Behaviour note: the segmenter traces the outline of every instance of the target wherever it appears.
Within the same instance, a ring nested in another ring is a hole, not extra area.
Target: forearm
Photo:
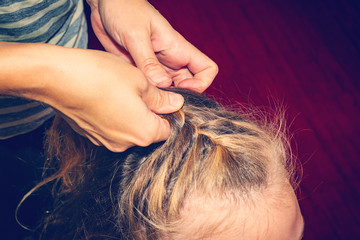
[[[0,94],[3,94],[21,97],[37,100],[41,100],[41,95],[43,95],[49,87],[49,78],[51,78],[51,74],[48,74],[54,70],[53,69],[51,58],[54,58],[54,54],[50,59],[50,49],[56,49],[51,46],[47,46],[46,44],[24,44],[0,42]]]
[[[160,90],[149,84],[142,72],[135,67],[127,63],[117,56],[101,51],[68,48],[46,44],[16,44],[0,42],[0,94],[4,94],[28,98],[46,103],[61,112],[76,132],[89,138],[94,144],[103,145],[113,151],[123,151],[133,145],[145,146],[153,142],[165,140],[169,136],[170,128],[168,122],[154,113],[165,114],[178,110],[183,104],[182,98],[168,92]]]
[[[36,43],[25,44],[0,42],[0,94],[16,96],[44,102],[56,108],[60,107],[59,104],[64,105],[71,105],[73,101],[72,97],[87,87],[84,83],[89,76],[96,65],[98,60],[95,56],[93,59],[93,51],[88,50],[67,48],[48,44]],[[88,68],[88,63],[92,66]]]

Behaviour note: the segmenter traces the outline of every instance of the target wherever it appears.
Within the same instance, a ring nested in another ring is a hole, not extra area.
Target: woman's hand
[[[154,142],[165,140],[170,132],[169,123],[154,113],[163,114],[173,112],[181,108],[184,99],[179,95],[160,90],[150,84],[140,70],[124,61],[119,57],[109,53],[100,51],[67,48],[43,44],[24,44],[0,43],[0,93],[13,95],[41,101],[50,105],[59,111],[70,124],[74,130],[90,139],[95,145],[103,145],[112,151],[123,151],[134,145],[146,146]]]
[[[178,32],[174,30],[164,17],[151,5],[145,0],[88,0],[91,10],[91,20],[94,31],[100,41],[106,50],[117,55],[130,62],[134,61],[137,67],[141,69],[149,81],[156,86],[163,87],[169,87],[173,82],[176,87],[186,88],[201,92],[205,90],[212,82],[218,71],[217,65],[210,59],[182,37]]]

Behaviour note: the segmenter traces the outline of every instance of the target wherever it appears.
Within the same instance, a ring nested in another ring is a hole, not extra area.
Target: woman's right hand
[[[0,43],[0,84],[0,93],[13,95],[41,101],[50,105],[62,113],[74,130],[90,139],[95,145],[103,145],[112,151],[119,152],[135,145],[146,146],[152,143],[164,140],[168,137],[170,130],[168,122],[157,115],[174,112],[181,108],[184,99],[177,94],[160,90],[150,84],[141,71],[115,55],[101,51],[66,48],[44,44],[24,44]]]

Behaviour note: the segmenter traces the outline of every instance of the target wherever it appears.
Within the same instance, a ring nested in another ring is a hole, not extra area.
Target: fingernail
[[[172,93],[174,92],[169,92],[169,94],[170,104],[175,107],[179,109],[183,106],[184,100],[184,99],[180,94]]]

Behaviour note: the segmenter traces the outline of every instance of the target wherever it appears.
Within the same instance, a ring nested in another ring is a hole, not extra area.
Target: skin
[[[259,209],[255,209],[256,213],[247,219],[248,221],[245,226],[245,230],[243,233],[243,239],[276,240],[301,240],[303,236],[304,226],[304,222],[295,194],[292,192],[279,201],[282,203],[275,207],[271,204],[267,205],[266,202],[263,207],[259,207]],[[233,235],[233,237],[227,239],[240,239],[235,237],[237,235]]]
[[[154,7],[145,0],[88,0],[91,10],[91,20],[94,31],[96,35],[106,50],[115,54],[130,62],[134,61],[136,65],[145,75],[150,82],[155,85],[161,87],[169,87],[173,82],[176,87],[191,89],[202,93],[212,82],[218,71],[217,65],[210,59],[182,37]]]
[[[301,240],[303,236],[304,226],[304,221],[295,194],[291,191],[284,195],[278,204],[270,203],[269,199],[259,195],[253,203],[243,201],[239,204],[234,206],[233,200],[221,199],[217,197],[192,197],[186,206],[183,215],[183,220],[180,233],[173,235],[168,239],[179,240],[191,239],[202,240]]]
[[[150,84],[139,69],[125,62],[120,58],[112,54],[100,51],[67,48],[45,44],[28,44],[0,43],[0,94],[4,94],[37,100],[49,104],[64,115],[75,131],[89,138],[94,144],[103,145],[113,151],[122,151],[134,145],[146,146],[152,142],[159,141],[166,139],[170,130],[168,122],[154,113],[167,113],[177,110],[182,106],[183,100],[181,96],[160,90]]]
[[[117,0],[105,1],[89,0],[93,28],[97,36],[107,51],[114,54],[90,50],[71,49],[45,44],[13,44],[0,42],[0,94],[4,94],[37,100],[49,104],[61,113],[77,133],[89,138],[95,145],[103,145],[112,151],[121,152],[134,145],[146,146],[154,142],[165,140],[169,136],[170,128],[168,122],[155,115],[175,112],[183,105],[183,98],[179,95],[159,90],[153,86],[168,87],[173,83],[178,87],[187,88],[202,92],[210,85],[218,71],[216,64],[185,40],[146,0]],[[132,66],[133,61],[138,68]]]

